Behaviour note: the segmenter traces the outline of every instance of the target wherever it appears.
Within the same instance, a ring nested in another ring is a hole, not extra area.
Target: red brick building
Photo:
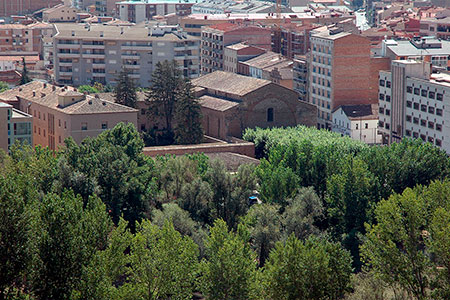
[[[319,26],[309,24],[307,25],[301,25],[294,23],[286,23],[279,26],[276,25],[272,27],[272,51],[283,55],[291,59],[293,59],[295,55],[305,55],[309,50],[310,45],[309,41],[310,35],[310,31]]]
[[[18,15],[30,13],[43,8],[47,8],[52,7],[58,4],[62,4],[64,2],[61,0],[0,0],[0,16],[5,17],[9,17],[13,15]]]
[[[224,23],[202,28],[201,41],[201,73],[204,74],[210,73],[217,70],[224,70],[224,48],[229,45],[241,42],[245,42],[250,45],[269,50],[271,49],[271,30],[268,28],[263,28],[258,26],[228,23]]]
[[[376,104],[378,101],[378,74],[380,70],[389,70],[389,59],[385,58],[375,58],[371,57],[371,43],[369,39],[360,35],[344,32],[335,28],[326,28],[312,34],[311,39],[311,49],[309,73],[309,101],[318,107],[318,127],[323,128],[331,128],[332,123],[331,112],[342,105]]]

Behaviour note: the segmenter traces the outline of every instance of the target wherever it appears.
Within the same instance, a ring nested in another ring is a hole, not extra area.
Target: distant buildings
[[[123,68],[128,70],[131,78],[135,79],[136,83],[143,87],[149,86],[151,81],[151,75],[156,65],[160,61],[175,59],[183,72],[184,76],[194,78],[199,75],[199,39],[188,35],[176,26],[132,27],[72,24],[56,24],[57,32],[54,38],[54,72],[56,81],[60,84],[79,85],[95,82],[105,83],[114,83],[118,75]]]
[[[120,19],[126,21],[138,23],[150,20],[157,16],[162,16],[174,13],[179,16],[185,16],[190,14],[192,6],[198,1],[194,0],[141,0],[139,1],[121,1],[116,3],[116,10]]]
[[[4,0],[0,0],[0,16],[5,17],[9,17],[13,15],[20,15],[33,12],[40,9],[52,7],[59,4],[64,2],[61,0]]]
[[[195,79],[193,83],[202,108],[203,118],[203,127],[206,135],[222,139],[227,139],[231,136],[240,137],[245,128],[292,126],[299,124],[313,126],[317,123],[316,107],[308,103],[298,101],[298,96],[296,92],[267,80],[253,78],[228,72],[217,71]]]
[[[61,4],[56,6],[46,9],[42,12],[42,20],[45,22],[51,22],[49,23],[58,22],[73,22],[77,21],[77,15],[78,11],[75,7],[67,6],[63,4]]]
[[[13,98],[17,99],[20,110],[33,117],[33,126],[32,131],[33,141],[33,145],[41,145],[50,149],[54,150],[63,145],[64,138],[73,137],[78,144],[85,138],[89,136],[93,137],[105,130],[113,127],[120,122],[128,123],[132,123],[137,127],[137,110],[102,99],[98,97],[85,95],[70,87],[63,88],[37,81],[32,82],[7,91],[0,94],[0,100]]]
[[[197,14],[214,14],[237,13],[242,13],[246,14],[257,13],[275,13],[275,3],[267,1],[260,1],[252,0],[237,2],[239,1],[229,1],[207,0],[202,1],[198,1],[192,8],[192,13]]]
[[[379,129],[383,136],[383,142],[388,143],[397,142],[404,137],[419,138],[425,142],[429,142],[441,148],[450,154],[450,76],[446,74],[431,74],[430,63],[416,60],[392,60],[391,71],[381,71],[379,76]]]
[[[29,115],[13,108],[12,105],[0,102],[0,148],[7,152],[9,151],[9,147],[17,141],[29,144],[27,145],[32,145],[32,117]]]
[[[293,61],[293,90],[299,94],[299,100],[309,102],[309,79],[308,64],[308,60],[306,56],[296,56]]]
[[[269,50],[271,47],[271,33],[270,29],[256,26],[248,26],[229,23],[224,23],[205,27],[202,31],[201,42],[201,73],[205,74],[213,72],[217,70],[224,70],[224,48],[229,45],[240,42],[245,42],[250,45]]]
[[[242,69],[242,65],[238,63],[243,62],[260,55],[268,51],[265,49],[249,45],[245,43],[237,43],[225,47],[224,52],[224,71],[241,74],[246,74]]]

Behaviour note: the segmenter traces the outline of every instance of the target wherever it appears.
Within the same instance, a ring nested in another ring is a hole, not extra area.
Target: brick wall
[[[62,0],[0,0],[0,16],[8,16],[29,13],[44,8],[52,7],[63,2]]]

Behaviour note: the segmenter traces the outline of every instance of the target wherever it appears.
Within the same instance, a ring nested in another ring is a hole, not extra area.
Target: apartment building
[[[95,11],[96,15],[103,16],[118,16],[117,3],[121,1],[122,0],[96,0],[95,3]]]
[[[116,10],[121,20],[138,23],[151,20],[156,16],[162,16],[174,13],[178,16],[186,16],[191,14],[191,7],[198,1],[194,0],[142,0],[138,1],[121,1],[116,4]]]
[[[202,30],[201,57],[201,73],[204,74],[210,73],[217,70],[223,70],[224,66],[224,48],[229,45],[244,41],[249,45],[269,50],[271,47],[271,29],[254,26],[239,25],[230,23],[224,23],[207,27]]]
[[[277,25],[272,27],[272,51],[283,55],[291,59],[293,59],[295,55],[305,55],[309,51],[309,47],[310,31],[315,28],[319,27],[319,25],[301,25],[294,23],[287,23],[285,24]]]
[[[237,43],[225,47],[224,52],[224,71],[241,74],[244,74],[240,67],[239,62],[244,62],[266,52],[268,50],[261,48],[257,47],[248,45],[245,43]]]
[[[21,15],[34,12],[35,11],[44,8],[49,8],[64,2],[61,0],[31,0],[33,1],[27,0],[0,0],[0,17],[9,17],[13,15]]]
[[[432,74],[429,62],[414,60],[393,60],[390,71],[380,72],[379,83],[379,131],[383,136],[383,143],[399,142],[403,137],[420,138],[425,142],[429,142],[441,148],[450,154],[450,110],[449,106],[450,100],[450,75],[445,73]]]
[[[199,39],[188,35],[177,26],[136,26],[130,27],[81,24],[56,24],[57,33],[54,38],[54,72],[56,81],[60,84],[68,84],[77,86],[94,82],[107,83],[114,83],[122,69],[126,69],[139,86],[148,87],[151,83],[151,75],[157,63],[161,61],[175,59],[186,77],[194,78],[199,76]]]
[[[382,140],[382,136],[378,131],[378,105],[374,104],[367,104],[363,105],[344,105],[337,108],[332,114],[333,124],[332,131],[340,134],[343,136],[347,136],[355,140],[358,140],[368,144],[381,144]]]
[[[75,88],[69,87],[59,87],[39,81],[34,81],[4,92],[0,94],[0,99],[14,97],[18,99],[19,107],[21,111],[33,116],[33,125],[32,129],[33,145],[40,145],[55,150],[60,146],[62,146],[65,138],[71,137],[79,144],[85,137],[95,137],[103,131],[113,127],[120,122],[131,123],[137,126],[137,110],[102,99],[97,96],[91,96],[78,92]]]
[[[418,37],[408,40],[382,40],[381,56],[387,57],[391,60],[421,59],[422,59],[431,63],[433,67],[443,68],[445,70],[450,70],[450,63],[449,59],[450,53],[450,41],[434,38],[436,37]]]
[[[75,7],[67,6],[63,4],[62,4],[46,9],[42,12],[42,20],[45,22],[75,22],[77,19],[77,15],[78,11]]]
[[[308,88],[309,84],[308,83],[309,76],[308,69],[308,60],[306,56],[296,56],[293,60],[293,90],[297,92],[299,95],[298,99],[302,101],[307,101],[307,103],[309,99]]]
[[[205,1],[200,1],[194,5],[192,9],[192,13],[209,14],[239,13],[244,13],[248,14],[253,13],[273,13],[276,11],[274,2],[266,1],[258,1],[254,0],[242,1],[229,1],[207,0],[203,0]],[[283,6],[283,12],[287,12]]]
[[[0,102],[0,149],[8,152],[11,145],[12,145],[17,141],[31,145],[32,145],[32,134],[31,130],[32,126],[32,116],[29,115],[18,110],[14,109],[12,105]]]
[[[309,59],[309,102],[318,107],[318,128],[332,129],[332,111],[342,105],[376,104],[378,100],[377,85],[378,87],[378,74],[380,70],[385,70],[389,69],[389,60],[385,58],[371,58],[370,42],[367,38],[347,32],[335,27],[324,27],[319,30],[313,32],[310,39],[311,45],[311,53]]]

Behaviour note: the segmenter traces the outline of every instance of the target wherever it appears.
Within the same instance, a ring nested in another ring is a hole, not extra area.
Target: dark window
[[[442,116],[443,114],[443,113],[442,109],[436,109],[436,113],[438,116]]]
[[[438,131],[442,131],[442,125],[440,124],[436,124],[436,130]]]
[[[414,88],[414,94],[416,95],[420,95],[420,89],[418,88]]]
[[[418,136],[419,136],[417,132],[413,132],[413,136],[414,138],[418,138]]]
[[[421,111],[426,112],[427,110],[427,106],[423,104],[421,106]]]
[[[385,81],[384,80],[380,80],[379,83],[379,85],[384,87],[385,85]]]
[[[421,119],[420,121],[420,125],[424,127],[426,127],[426,122],[427,124],[426,120]]]
[[[267,122],[273,122],[274,118],[274,109],[272,108],[268,108],[267,113]]]
[[[413,103],[413,105],[414,109],[419,110],[419,103]]]
[[[434,129],[434,122],[429,121],[428,124],[428,128],[433,129]]]
[[[387,109],[386,108],[385,113],[387,116],[390,116],[390,111],[391,110]]]
[[[441,140],[437,139],[436,139],[435,143],[437,147],[438,145],[440,147],[442,144]]]
[[[435,110],[434,107],[429,106],[428,109],[428,113],[434,114]]]
[[[384,114],[384,108],[380,107],[379,109],[379,113]]]
[[[390,81],[386,81],[386,86],[387,88],[391,88],[391,82]]]
[[[145,109],[141,109],[141,115],[145,115]]]
[[[407,93],[412,93],[413,89],[411,86],[407,86]]]
[[[435,92],[430,91],[428,94],[428,96],[430,99],[434,99],[435,97]]]
[[[386,95],[385,99],[388,103],[389,101],[390,103],[391,97],[390,95]]]
[[[420,137],[423,141],[426,141],[426,136],[423,134],[421,134]]]
[[[428,94],[427,90],[422,89],[421,92],[421,96],[426,97],[427,97],[427,92]]]
[[[443,94],[439,93],[436,94],[436,99],[440,101],[444,100],[443,99]]]
[[[390,125],[391,124],[387,123],[385,124],[385,128],[389,130],[390,129]]]
[[[428,137],[428,140],[427,138],[428,142],[433,143],[434,143],[434,138],[432,137]]]
[[[406,106],[409,108],[413,107],[412,106],[412,102],[410,101],[406,101]]]
[[[411,131],[410,130],[406,130],[406,136],[411,136]]]
[[[384,126],[384,122],[383,121],[379,121],[378,126],[381,128],[385,127]]]
[[[379,99],[382,100],[384,100],[385,96],[385,95],[380,93],[379,95]]]
[[[416,117],[413,118],[413,123],[416,124],[420,123],[419,122],[419,119]]]
[[[412,118],[410,115],[407,115],[406,117],[406,121],[409,122],[411,122]]]

